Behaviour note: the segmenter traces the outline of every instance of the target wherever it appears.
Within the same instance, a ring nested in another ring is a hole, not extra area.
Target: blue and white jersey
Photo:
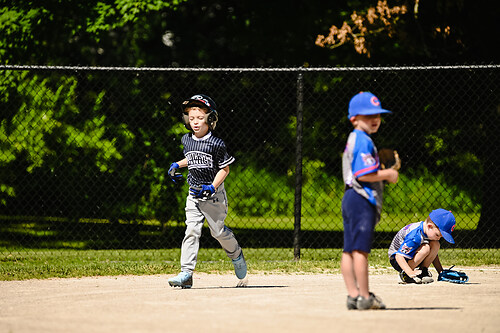
[[[423,227],[425,222],[421,222],[413,223],[406,226],[397,233],[392,241],[388,251],[389,259],[397,254],[398,254],[408,259],[412,259],[415,255],[416,250],[424,243],[429,243],[428,237],[424,232]]]
[[[202,138],[198,138],[194,135],[190,133],[186,134],[182,137],[182,143],[184,147],[183,151],[188,163],[188,171],[189,169],[187,180],[190,187],[198,187],[211,184],[219,170],[224,168],[234,162],[234,157],[230,156],[227,152],[226,146],[223,140],[214,136],[210,132]]]
[[[380,214],[382,209],[383,193],[383,182],[363,182],[356,180],[360,177],[375,172],[380,169],[378,153],[373,141],[369,135],[364,131],[355,129],[349,136],[347,142],[343,155],[343,179],[346,186],[351,187],[359,194],[364,197],[373,205],[377,207],[377,223],[380,218]]]

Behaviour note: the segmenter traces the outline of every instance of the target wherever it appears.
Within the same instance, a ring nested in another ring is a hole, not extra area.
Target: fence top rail
[[[34,65],[0,65],[0,70],[60,70],[111,71],[151,71],[174,72],[266,72],[334,72],[357,71],[395,71],[418,70],[438,70],[477,69],[500,69],[500,64],[489,64],[485,65],[447,65],[425,66],[377,66],[355,67],[285,67],[281,68],[273,67],[238,68],[210,67],[187,67],[183,68],[179,67],[108,67],[86,66],[56,66]]]

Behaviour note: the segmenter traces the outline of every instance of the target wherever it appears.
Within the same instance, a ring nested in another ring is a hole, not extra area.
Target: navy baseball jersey
[[[212,183],[219,170],[224,168],[234,162],[235,159],[227,153],[226,146],[223,140],[214,136],[210,132],[202,138],[198,138],[194,135],[190,133],[186,134],[182,137],[182,143],[184,147],[183,153],[187,159],[189,173],[187,179],[188,182],[191,187],[198,187],[203,184],[208,185]]]
[[[364,182],[358,181],[359,177],[375,172],[380,168],[378,153],[376,148],[370,136],[364,131],[355,129],[350,133],[343,155],[343,176],[344,182],[347,187],[351,187],[359,194],[365,198],[373,205],[377,207],[377,223],[380,218],[382,208],[383,192],[383,182]]]
[[[415,253],[420,246],[425,243],[430,242],[424,232],[423,227],[424,222],[416,222],[418,223],[413,223],[406,226],[397,233],[392,241],[388,252],[389,258],[399,254],[408,259],[412,259],[414,257]]]

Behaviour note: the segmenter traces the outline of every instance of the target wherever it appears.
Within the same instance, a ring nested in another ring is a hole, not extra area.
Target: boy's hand
[[[215,193],[215,187],[212,185],[202,185],[202,187],[200,188],[195,188],[191,187],[190,189],[190,193],[193,197],[197,198],[206,199],[214,195]]]
[[[417,276],[419,275],[423,272],[419,269],[416,269],[410,272],[412,273],[407,275],[415,281],[415,283],[420,284],[422,280],[421,279],[421,278]]]
[[[173,163],[172,163],[168,171],[168,173],[173,182],[176,183],[182,179],[183,177],[181,173],[179,171],[178,173],[179,165],[179,164],[175,162]]]
[[[385,176],[385,180],[390,183],[395,183],[398,181],[399,173],[399,172],[393,169],[385,169],[378,172],[383,172]]]
[[[423,272],[420,269],[416,269],[411,272],[413,273],[408,275],[412,278],[414,278],[421,274]]]
[[[379,157],[379,160],[381,164],[381,169],[389,169],[391,168],[395,170],[399,170],[401,167],[401,160],[397,151],[395,150],[390,149],[386,148],[382,148],[378,153]]]

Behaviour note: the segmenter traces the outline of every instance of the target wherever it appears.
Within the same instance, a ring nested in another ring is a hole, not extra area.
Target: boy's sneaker
[[[375,309],[385,309],[386,307],[385,305],[379,297],[374,294],[370,292],[370,295],[368,299],[365,298],[361,296],[358,296],[356,304],[356,308],[360,310]]]
[[[247,265],[245,259],[243,255],[242,251],[238,258],[234,259],[232,259],[232,262],[234,266],[236,276],[241,280],[245,278],[247,274]]]
[[[416,277],[420,278],[422,284],[426,284],[434,282],[434,278],[433,280],[432,275],[429,271],[427,267],[422,267],[420,268],[422,272]]]
[[[359,297],[352,297],[348,295],[346,305],[347,303],[347,308],[348,310],[352,310],[357,309],[357,298]]]
[[[419,284],[426,284],[434,282],[433,277],[432,279],[431,275],[430,271],[429,273],[427,268],[423,269],[422,268],[422,273],[413,278],[409,276],[403,271],[400,272],[400,279],[401,279],[403,283],[408,283],[408,284],[412,283]]]
[[[402,270],[399,274],[399,276],[402,282],[406,284],[415,283],[421,283],[421,281],[419,278],[415,279],[411,278],[408,274],[403,271]]]
[[[183,289],[187,288],[191,288],[193,283],[192,280],[192,274],[190,274],[186,272],[180,272],[178,275],[172,278],[168,279],[168,282],[171,287],[180,287]]]

